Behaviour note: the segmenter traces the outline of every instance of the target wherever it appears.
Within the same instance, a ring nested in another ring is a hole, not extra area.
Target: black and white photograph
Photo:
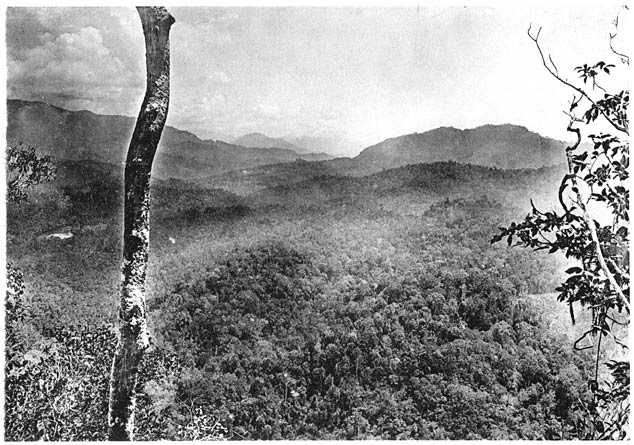
[[[629,440],[630,372],[628,341],[630,306],[629,219],[629,94],[633,9],[628,1],[451,2],[218,2],[137,6],[123,3],[9,4],[3,7],[5,99],[1,101],[5,144],[2,216],[3,356],[2,437],[4,441],[155,441],[264,440],[288,441],[407,440]]]

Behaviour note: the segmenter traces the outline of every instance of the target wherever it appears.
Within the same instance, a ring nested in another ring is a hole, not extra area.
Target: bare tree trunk
[[[137,7],[142,24],[146,47],[147,86],[145,95],[132,137],[127,155],[124,178],[125,188],[122,276],[119,313],[119,336],[111,371],[108,420],[109,440],[133,440],[134,416],[136,398],[135,393],[139,366],[144,350],[149,346],[145,302],[145,287],[149,245],[149,232],[150,176],[153,161],[167,115],[169,100],[169,71],[170,67],[169,34],[171,26],[175,20],[164,7]]]

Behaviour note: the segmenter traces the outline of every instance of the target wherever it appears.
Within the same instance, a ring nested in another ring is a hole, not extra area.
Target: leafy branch
[[[529,26],[528,35],[535,44],[545,68],[552,76],[575,92],[566,114],[571,118],[566,131],[576,134],[576,141],[565,150],[568,172],[562,179],[558,192],[558,200],[564,212],[538,210],[531,199],[531,211],[523,221],[499,228],[500,232],[491,239],[492,244],[505,238],[509,246],[519,246],[554,253],[561,250],[569,258],[579,261],[579,265],[566,270],[567,279],[556,289],[560,301],[568,303],[573,324],[574,320],[573,303],[577,302],[592,311],[592,325],[573,343],[576,350],[595,349],[594,345],[581,344],[589,336],[598,337],[594,368],[594,379],[589,382],[594,397],[593,405],[587,405],[588,418],[583,420],[585,432],[590,431],[588,438],[622,438],[627,428],[629,413],[629,361],[619,361],[605,364],[612,374],[612,382],[598,383],[603,336],[611,335],[617,345],[628,348],[613,327],[629,325],[630,306],[629,302],[630,286],[629,261],[627,257],[629,227],[629,191],[626,186],[629,175],[629,142],[621,136],[629,136],[627,110],[629,103],[629,90],[624,90],[612,95],[596,81],[599,76],[609,76],[617,66],[602,61],[592,64],[584,64],[575,68],[585,87],[579,87],[562,77],[551,56],[545,57],[539,43],[541,28],[534,34]],[[602,117],[619,133],[614,134],[591,134],[587,136],[593,143],[592,149],[581,145],[582,132],[575,124],[587,125]],[[612,217],[611,224],[600,223],[590,216],[590,206],[603,207]],[[574,113],[584,98],[590,103],[580,118]],[[629,58],[614,51],[612,41],[616,35],[610,34],[610,47],[621,59],[624,64],[629,64]],[[602,99],[592,99],[591,91],[602,90]],[[625,320],[619,320],[618,314],[626,314]]]
[[[561,83],[569,87],[588,100],[593,105],[589,110],[588,117],[596,116],[599,113],[617,130],[629,135],[628,124],[627,119],[617,118],[612,117],[606,112],[614,97],[606,94],[604,99],[596,101],[584,90],[574,85],[567,80],[563,78],[558,74],[558,70],[552,61],[552,59],[549,55],[550,65],[547,63],[539,42],[539,38],[542,28],[540,27],[535,35],[531,34],[532,25],[530,25],[527,32],[528,36],[535,43],[541,58],[543,65],[550,74]],[[601,62],[603,71],[609,74],[609,70],[610,66]],[[597,65],[586,71],[588,76],[596,72]],[[619,98],[623,100],[629,100],[629,94],[624,97]]]
[[[602,252],[595,225],[589,214],[586,206],[583,202],[575,174],[569,176],[572,182],[572,190],[576,193],[577,199],[577,203],[583,215],[584,220],[589,231],[594,245],[595,253],[601,269],[607,278],[614,291],[616,292],[622,303],[626,308],[629,314],[630,309],[628,300],[625,296],[619,285],[616,281],[607,264]],[[573,160],[570,153],[577,148],[581,141],[581,137],[580,130],[569,125],[567,131],[575,133],[577,137],[577,141],[573,146],[566,149],[566,155],[568,163],[569,172],[573,173],[574,167]]]
[[[53,158],[49,156],[38,157],[36,153],[35,147],[21,143],[7,148],[7,197],[8,201],[17,203],[28,200],[27,190],[32,187],[52,180],[55,176],[57,169]]]

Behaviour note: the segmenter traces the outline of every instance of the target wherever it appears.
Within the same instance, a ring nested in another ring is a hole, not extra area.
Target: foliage
[[[6,313],[5,390],[4,416],[5,420],[5,440],[15,441],[50,440],[58,441],[73,440],[105,440],[107,436],[107,419],[108,382],[116,335],[112,326],[89,327],[73,325],[59,318],[42,331],[34,325],[31,307],[25,297],[24,282],[20,271],[8,265],[8,287]],[[164,416],[165,398],[161,393],[162,386],[171,381],[181,371],[173,355],[159,348],[155,348],[146,354],[143,363],[140,385],[146,389],[145,394],[138,402],[138,419],[137,436],[146,440],[166,438],[220,438],[221,431],[209,431],[203,425],[201,434],[200,419],[180,415],[181,423],[176,423]]]
[[[52,329],[35,343],[19,351],[14,348],[7,356],[6,374],[5,425],[5,439],[13,441],[34,440],[52,440],[56,441],[77,440],[105,440],[107,436],[107,419],[108,383],[112,356],[116,339],[114,330],[107,326],[90,329],[72,326],[65,326]],[[148,441],[166,437],[166,431],[173,427],[161,413],[156,400],[147,396],[139,400],[137,416],[141,419],[137,434]],[[142,368],[147,372],[139,382],[147,388],[155,387],[172,376],[177,369],[172,356],[156,348],[145,358]],[[14,338],[15,324],[8,328],[9,335]],[[150,390],[145,393],[155,396]]]
[[[519,212],[512,202],[528,190],[547,189],[557,169],[510,172],[451,163],[404,167],[361,178],[320,178],[243,197],[190,184],[157,181],[153,184],[154,214],[148,296],[154,351],[146,356],[146,380],[139,384],[136,438],[147,440],[194,440],[228,438],[543,438],[574,437],[583,402],[592,401],[579,385],[590,371],[585,355],[574,356],[563,346],[569,330],[549,327],[554,307],[538,308],[520,296],[554,287],[560,265],[556,257],[489,245],[488,236],[495,227]],[[7,383],[8,416],[34,419],[28,424],[12,422],[6,436],[17,439],[105,437],[105,423],[89,423],[90,431],[76,428],[78,405],[93,417],[105,419],[103,399],[109,368],[107,356],[114,340],[107,327],[114,322],[120,227],[116,214],[91,214],[90,209],[72,205],[64,212],[53,212],[44,193],[35,201],[10,208],[8,255],[24,272],[26,321],[14,325],[25,343],[9,341],[18,348],[14,366],[29,372]],[[57,228],[73,220],[108,225],[103,231],[78,230],[70,243],[32,240],[33,227]],[[63,375],[69,379],[56,414],[47,397]],[[79,165],[69,164],[51,186],[84,185],[71,176]],[[37,367],[23,357],[32,349],[44,354]],[[107,346],[96,339],[101,335],[110,339]],[[84,344],[76,352],[75,336]],[[188,208],[200,211],[189,219]],[[95,181],[108,176],[94,174]]]
[[[71,330],[59,330],[54,337],[42,339],[22,354],[17,355],[7,362],[6,374],[5,435],[6,440],[102,440],[105,426],[105,405],[107,398],[107,382],[108,368],[105,352],[111,352],[112,335],[107,329],[95,332]]]
[[[205,278],[176,288],[174,293],[152,301],[152,309],[164,315],[159,331],[180,355],[182,364],[189,369],[176,385],[177,398],[204,409],[214,419],[220,419],[230,437],[252,439],[370,439],[559,438],[571,436],[580,407],[577,399],[588,401],[588,395],[575,389],[584,373],[583,362],[564,349],[548,349],[555,339],[545,328],[536,313],[516,300],[516,289],[507,281],[497,284],[496,279],[475,271],[462,277],[424,274],[407,278],[391,275],[375,282],[349,276],[339,280],[333,289],[319,276],[326,271],[306,255],[277,242],[234,254],[208,272]],[[567,363],[566,377],[550,374],[556,363]],[[577,396],[553,398],[555,392]]]
[[[562,179],[558,194],[561,211],[539,211],[531,201],[532,210],[523,221],[502,228],[491,242],[496,242],[506,238],[509,245],[520,246],[552,253],[560,250],[576,264],[566,270],[567,279],[556,289],[559,293],[558,299],[570,305],[570,312],[574,323],[573,303],[591,309],[593,315],[590,327],[576,342],[575,347],[589,336],[596,338],[596,365],[594,378],[589,382],[595,396],[592,404],[587,406],[588,416],[586,438],[623,438],[627,430],[629,411],[629,362],[617,361],[608,365],[613,381],[600,385],[599,363],[602,339],[610,335],[618,345],[628,348],[621,340],[621,327],[629,324],[629,297],[630,291],[628,250],[629,246],[629,191],[627,187],[629,162],[628,119],[629,90],[625,89],[612,93],[603,88],[601,80],[615,69],[615,65],[601,61],[594,64],[579,66],[575,70],[583,81],[584,87],[577,87],[560,78],[557,70],[546,63],[538,43],[539,33],[533,39],[549,72],[576,92],[568,112],[571,120],[567,130],[577,135],[577,142],[566,149],[568,172]],[[590,147],[581,145],[582,135],[578,124],[590,126],[597,121],[607,123],[612,132],[589,133],[587,137],[591,143]],[[587,106],[578,118],[580,104]]]
[[[37,157],[35,147],[28,145],[18,144],[7,148],[7,199],[11,202],[19,202],[28,200],[27,189],[34,186],[51,180],[55,176],[56,168],[53,158],[49,156]]]

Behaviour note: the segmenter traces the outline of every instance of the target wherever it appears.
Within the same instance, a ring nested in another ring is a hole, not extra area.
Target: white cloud
[[[280,107],[274,104],[266,103],[259,103],[255,108],[256,112],[265,117],[272,118],[279,118],[281,110]]]
[[[100,31],[93,27],[82,27],[76,31],[63,33],[55,37],[49,34],[42,34],[41,44],[21,51],[20,58],[9,57],[7,62],[9,94],[24,98],[44,98],[68,106],[69,102],[105,98],[113,100],[130,94],[130,90],[142,89],[142,74],[131,72],[105,45]]]
[[[170,107],[170,125],[174,125],[180,128],[187,129],[191,131],[197,132],[195,128],[215,120],[226,113],[227,105],[226,97],[222,94],[216,94],[214,95],[203,96],[195,99],[174,95]]]
[[[232,37],[229,31],[213,22],[194,23],[190,22],[177,20],[174,26],[172,35],[170,37],[177,47],[182,46],[181,50],[187,50],[190,55],[197,54],[199,58],[201,54],[205,54],[206,49],[216,46],[223,47],[231,45],[232,41]],[[201,38],[191,40],[191,36],[201,36]]]
[[[225,84],[229,83],[231,80],[228,76],[227,74],[222,71],[217,71],[213,73],[208,75],[207,78],[213,81],[219,82]]]
[[[216,95],[204,97],[202,105],[204,109],[210,111],[219,109],[224,108],[226,104],[226,100],[224,94],[216,94]]]
[[[231,12],[230,13],[226,13],[217,18],[217,21],[226,23],[235,21],[239,19],[239,15],[237,13]]]

